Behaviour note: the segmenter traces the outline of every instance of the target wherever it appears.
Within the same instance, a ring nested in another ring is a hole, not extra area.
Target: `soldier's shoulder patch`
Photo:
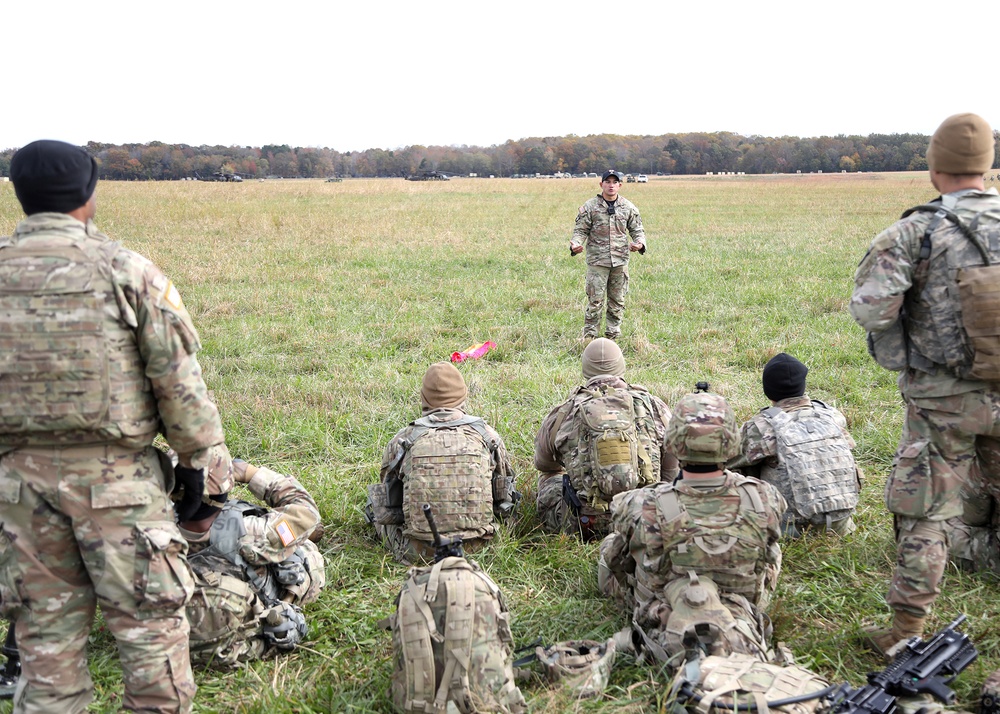
[[[274,525],[274,529],[283,545],[287,547],[295,541],[296,536],[289,523],[284,519],[277,521]]]
[[[584,205],[581,205],[578,211],[579,214],[584,214],[586,213],[588,209],[588,205],[586,204],[582,204]]]

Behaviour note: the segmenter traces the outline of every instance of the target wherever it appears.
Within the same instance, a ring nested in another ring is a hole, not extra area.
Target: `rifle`
[[[847,683],[827,687],[819,691],[767,702],[769,709],[817,699],[828,699],[828,705],[821,707],[825,714],[897,714],[897,697],[929,694],[945,704],[953,704],[956,695],[947,685],[979,655],[968,636],[954,629],[967,618],[964,614],[925,642],[918,637],[911,638],[893,662],[882,671],[867,674],[868,684],[860,688],[853,688]],[[681,704],[694,704],[701,700],[694,687],[698,680],[697,659],[687,664],[689,672],[675,694]],[[755,702],[736,704],[715,700],[712,705],[716,709],[742,712],[758,710]]]
[[[464,558],[464,552],[462,548],[462,539],[458,537],[453,537],[446,539],[442,539],[435,522],[430,504],[426,503],[421,507],[427,521],[434,539],[435,554],[434,559],[435,563],[439,562],[448,557],[455,557]]]
[[[12,699],[17,682],[21,672],[21,663],[15,637],[15,624],[14,620],[9,620],[6,638],[0,651],[7,658],[7,662],[0,671],[0,699]]]

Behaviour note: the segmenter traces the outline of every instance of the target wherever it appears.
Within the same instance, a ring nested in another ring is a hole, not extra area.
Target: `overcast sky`
[[[822,2],[678,2],[674,0],[541,0],[313,1],[152,0],[148,2],[8,0],[0,5],[7,84],[0,119],[0,148],[16,147],[38,138],[119,143],[158,141],[187,144],[324,146],[342,151],[412,145],[490,145],[531,136],[727,131],[768,136],[930,132],[949,114],[971,110],[1000,126],[1000,89],[995,17],[988,5],[886,0]]]

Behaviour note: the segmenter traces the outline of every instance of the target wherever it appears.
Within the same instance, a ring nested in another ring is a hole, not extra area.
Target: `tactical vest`
[[[493,488],[492,477],[498,445],[490,434],[481,418],[465,415],[455,421],[441,422],[424,417],[413,422],[408,444],[404,444],[403,468],[403,511],[405,536],[427,542],[434,540],[421,508],[424,503],[432,504],[437,526],[442,536],[459,536],[466,540],[493,533]]]
[[[577,442],[566,466],[566,472],[579,498],[595,508],[606,511],[614,495],[657,482],[660,473],[659,444],[650,395],[644,390],[632,388],[618,388],[601,384],[592,389],[582,386],[575,391],[570,415]],[[555,423],[556,431],[561,424],[560,420]]]
[[[655,499],[663,554],[659,565],[660,575],[669,580],[688,577],[689,571],[712,579],[721,591],[742,595],[755,605],[760,605],[770,594],[765,592],[766,560],[769,542],[767,531],[768,515],[758,490],[759,482],[731,475],[733,481],[728,489],[702,497],[685,494],[675,486],[660,486],[648,496]]]
[[[394,669],[391,686],[393,702],[399,711],[444,714],[452,703],[461,714],[488,713],[516,714],[525,710],[525,701],[514,680],[512,664],[512,639],[508,611],[499,588],[475,563],[461,558],[449,557],[431,566],[411,569],[397,599],[397,611],[389,620],[394,650]]]
[[[119,443],[138,448],[150,445],[157,429],[157,408],[132,329],[120,317],[112,276],[112,263],[120,244],[81,234],[81,239],[73,240],[56,231],[48,240],[32,237],[14,246],[9,239],[0,240],[0,446]]]
[[[812,400],[811,406],[786,412],[778,407],[766,408],[763,413],[775,431],[778,468],[764,466],[761,477],[775,486],[786,500],[789,510],[786,516],[796,521],[821,525],[829,521],[838,521],[850,516],[858,502],[859,492],[855,462],[849,445],[830,408],[820,401]]]
[[[943,367],[959,378],[1000,383],[1000,206],[976,213],[962,207],[962,197],[944,196],[942,203],[917,206],[903,214],[904,218],[915,212],[933,213],[924,233],[911,288],[907,291],[904,306],[909,366],[932,374]]]

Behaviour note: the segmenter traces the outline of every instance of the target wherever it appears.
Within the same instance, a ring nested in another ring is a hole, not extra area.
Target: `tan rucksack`
[[[508,611],[498,587],[477,564],[460,557],[447,557],[433,565],[411,569],[397,599],[397,611],[386,623],[393,633],[394,667],[391,690],[394,705],[398,711],[442,714],[449,710],[449,703],[462,714],[518,714],[525,711],[525,701],[514,680],[512,661],[512,639]]]

